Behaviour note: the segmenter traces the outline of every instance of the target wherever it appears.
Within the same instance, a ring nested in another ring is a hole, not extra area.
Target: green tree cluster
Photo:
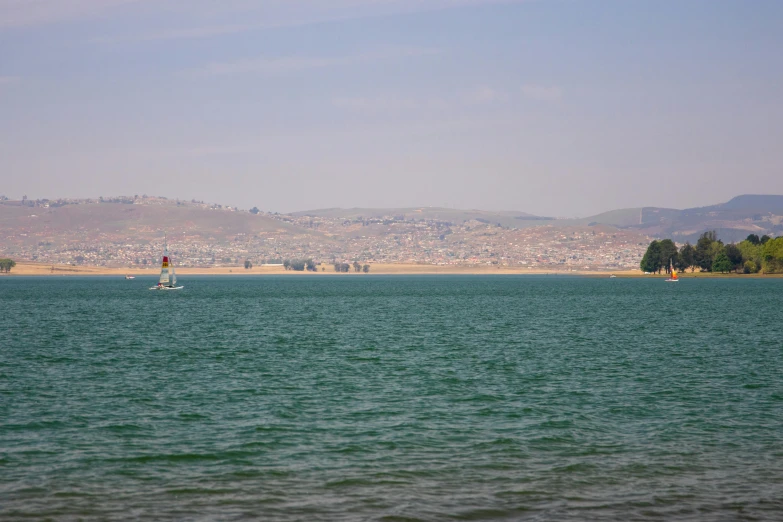
[[[661,255],[661,249],[660,242],[654,239],[650,244],[641,261],[640,267],[643,272],[655,273],[659,273],[663,265]]]
[[[369,273],[370,269],[370,264],[361,264],[356,261],[351,264],[347,263],[334,262],[333,266],[335,271],[339,273],[347,273],[351,271],[351,267],[357,273],[361,272],[365,273]]]
[[[783,273],[783,235],[774,239],[769,240],[763,244],[762,259],[764,273]]]
[[[317,271],[316,264],[311,258],[306,258],[308,259],[292,260],[287,259],[283,261],[283,265],[286,270],[301,271]]]
[[[760,237],[755,234],[751,234],[747,236],[746,240],[753,245],[763,245],[767,243],[771,239],[769,235],[764,235]]]
[[[656,240],[651,242],[640,264],[641,269],[645,272],[656,273],[660,273],[663,269],[666,273],[670,273],[671,269],[678,267],[678,259],[679,253],[675,244],[671,239],[665,239],[660,241]]]
[[[717,237],[715,231],[708,231],[701,235],[694,246],[687,242],[678,250],[670,239],[651,242],[639,265],[644,272],[659,273],[663,270],[669,271],[669,266],[683,271],[689,268],[693,271],[698,267],[702,272],[716,272],[725,273],[732,272],[755,273],[762,270],[766,273],[774,273],[783,272],[783,237],[773,239],[765,235],[760,238],[753,233],[740,243],[724,245]]]
[[[9,273],[12,268],[16,266],[16,262],[13,260],[9,258],[0,258],[0,272],[2,272]]]

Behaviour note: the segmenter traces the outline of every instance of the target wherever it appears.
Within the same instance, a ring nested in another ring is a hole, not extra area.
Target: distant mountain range
[[[644,234],[656,237],[669,237],[678,242],[693,241],[705,231],[714,230],[724,242],[740,241],[752,233],[760,235],[767,234],[771,236],[783,235],[783,195],[740,195],[722,204],[680,210],[654,207],[633,208],[612,211],[587,218],[579,221],[589,225],[598,223],[612,225],[621,228],[637,230]]]
[[[335,208],[312,210],[292,213],[293,216],[306,217],[317,217],[354,220],[359,219],[377,219],[387,217],[395,217],[399,220],[433,220],[446,222],[459,223],[474,220],[488,224],[499,225],[508,228],[524,228],[537,225],[554,220],[554,218],[537,216],[523,212],[507,211],[464,210],[435,207],[416,207],[414,208],[355,208],[347,209]]]
[[[212,243],[236,242],[246,237],[276,238],[297,243],[306,243],[312,239],[339,242],[351,237],[378,237],[397,233],[381,225],[393,222],[431,222],[437,227],[478,223],[510,229],[527,229],[544,225],[554,228],[602,226],[625,230],[643,237],[669,237],[678,242],[693,241],[704,231],[715,230],[724,242],[738,241],[750,234],[783,236],[783,195],[741,195],[721,204],[680,210],[654,207],[619,209],[580,219],[559,219],[512,211],[500,212],[429,207],[407,208],[332,208],[282,214],[243,210],[225,206],[160,198],[121,197],[108,199],[0,201],[0,242],[31,245],[85,242],[99,237],[126,238],[130,242],[158,241],[163,231]],[[365,228],[328,225],[324,220],[328,222],[365,223]]]
[[[740,195],[724,203],[704,207],[690,208],[681,210],[656,207],[647,207],[619,209],[580,219],[558,219],[511,211],[496,212],[477,210],[461,210],[435,207],[371,209],[365,208],[341,209],[337,208],[313,210],[294,213],[291,215],[350,219],[394,216],[408,220],[437,220],[453,222],[462,222],[470,220],[499,225],[509,228],[526,228],[534,226],[547,225],[558,227],[607,225],[622,229],[636,230],[641,234],[656,237],[669,237],[679,242],[693,241],[705,231],[715,230],[724,242],[740,241],[752,233],[760,235],[767,234],[772,236],[783,235],[783,195]]]

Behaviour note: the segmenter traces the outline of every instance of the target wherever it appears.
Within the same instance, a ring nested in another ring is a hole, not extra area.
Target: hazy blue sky
[[[556,216],[584,215],[626,206],[686,207],[716,203],[741,193],[783,193],[783,0],[655,0],[530,0],[0,0],[0,193],[13,197],[102,196],[145,193],[281,211],[340,206],[435,206],[517,210]]]

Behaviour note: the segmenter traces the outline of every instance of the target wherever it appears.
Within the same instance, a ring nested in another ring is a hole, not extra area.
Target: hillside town
[[[195,201],[182,201],[144,195],[130,197],[83,199],[0,201],[0,255],[47,264],[117,267],[143,267],[156,265],[161,255],[165,233],[170,253],[179,267],[241,266],[247,259],[256,265],[281,263],[285,259],[312,259],[320,263],[348,262],[373,263],[395,263],[464,266],[490,265],[568,270],[636,269],[650,239],[636,232],[603,225],[562,227],[548,220],[544,225],[525,228],[509,228],[485,220],[469,219],[461,222],[429,219],[417,219],[402,215],[351,218],[292,215],[250,210]],[[162,211],[166,217],[163,223],[150,222],[147,216],[131,219],[134,209]],[[207,223],[199,227],[197,220]]]

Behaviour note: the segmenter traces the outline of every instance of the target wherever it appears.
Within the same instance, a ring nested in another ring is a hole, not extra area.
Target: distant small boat
[[[678,282],[679,280],[676,272],[673,268],[671,271],[671,276],[664,281],[668,282]]]
[[[617,276],[613,274],[612,275],[611,273],[610,278],[616,278]]]
[[[170,259],[168,254],[166,242],[164,238],[164,252],[162,262],[161,271],[158,284],[150,288],[150,290],[175,290],[182,289],[184,286],[176,286],[177,280],[173,265],[170,263]]]
[[[129,275],[125,275],[125,279],[128,280],[136,279],[135,278],[135,276]]]

